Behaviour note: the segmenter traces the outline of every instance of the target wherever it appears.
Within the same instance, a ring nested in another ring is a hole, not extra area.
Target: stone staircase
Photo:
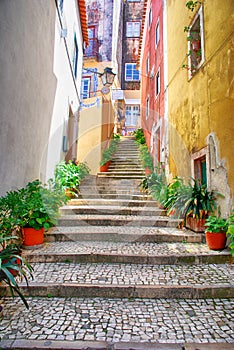
[[[21,283],[23,293],[28,296],[30,311],[26,310],[19,299],[6,298],[6,291],[1,291],[5,296],[0,303],[4,304],[5,316],[2,328],[0,324],[0,348],[77,349],[128,349],[203,350],[202,343],[206,343],[206,349],[231,349],[234,342],[232,328],[232,312],[234,304],[233,261],[228,250],[220,252],[210,251],[204,243],[204,235],[177,229],[178,222],[166,216],[165,211],[159,208],[150,196],[141,193],[139,183],[144,176],[136,145],[133,138],[122,138],[117,152],[107,173],[99,173],[95,176],[88,176],[81,186],[79,198],[70,200],[67,206],[62,207],[59,225],[46,235],[46,242],[39,250],[25,250],[24,254],[34,267],[34,278],[29,287]]]

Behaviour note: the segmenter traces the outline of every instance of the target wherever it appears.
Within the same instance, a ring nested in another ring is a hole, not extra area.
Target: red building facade
[[[141,115],[142,127],[144,130],[147,144],[153,156],[155,166],[159,162],[164,162],[165,158],[165,123],[164,119],[165,109],[164,100],[164,58],[163,35],[163,15],[164,13],[163,0],[152,1],[150,0],[145,0],[142,31],[141,36],[140,55],[141,87]]]

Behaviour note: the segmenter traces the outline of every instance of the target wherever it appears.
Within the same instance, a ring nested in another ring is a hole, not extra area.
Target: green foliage
[[[88,167],[86,163],[81,162],[77,164],[71,161],[67,162],[63,161],[62,161],[56,165],[55,172],[55,181],[61,189],[66,190],[66,189],[70,189],[75,193],[79,192],[78,191],[78,186],[80,185],[80,181],[88,174],[90,170]]]
[[[226,233],[228,240],[228,245],[231,251],[232,256],[234,257],[234,210],[233,210],[230,216],[227,221],[228,225],[227,233]]]
[[[154,169],[153,160],[151,155],[146,144],[141,144],[139,148],[140,154],[140,159],[141,157],[143,167],[146,168],[150,169],[152,172]]]
[[[206,227],[205,232],[211,232],[215,233],[222,232],[222,231],[226,232],[228,228],[228,224],[227,220],[218,216],[212,215],[214,216],[208,216],[207,220],[206,218],[205,227]]]
[[[16,292],[21,299],[26,307],[29,308],[27,301],[23,295],[17,282],[16,275],[24,279],[28,286],[28,276],[33,277],[32,273],[33,269],[31,265],[21,256],[21,251],[19,247],[16,242],[18,237],[6,236],[0,235],[0,243],[3,248],[0,252],[0,281],[4,281],[8,286],[10,290],[12,297],[14,297]],[[14,239],[16,243],[12,243],[12,239]]]
[[[114,154],[117,150],[118,148],[118,144],[120,140],[120,138],[115,138],[111,140],[109,147],[104,150],[102,156],[102,160],[101,158],[100,164],[101,166],[105,165],[109,160],[110,162]]]
[[[160,204],[164,206],[168,196],[168,191],[167,182],[165,174],[165,170],[160,163],[155,169],[153,173],[149,176],[149,181],[148,179],[149,185],[149,191],[154,199],[156,199]]]
[[[202,2],[198,1],[187,1],[186,6],[187,8],[193,12],[198,5],[199,4]]]
[[[120,135],[118,134],[113,134],[113,139],[116,140],[120,140]]]
[[[141,144],[145,144],[146,142],[143,130],[144,129],[140,128],[134,131],[135,138],[137,143]]]
[[[182,218],[186,218],[187,215],[195,217],[200,219],[207,216],[208,214],[213,212],[216,208],[216,203],[215,201],[217,196],[222,195],[217,192],[213,191],[208,191],[207,186],[203,184],[201,184],[199,180],[192,179],[193,183],[189,183],[188,185],[183,185],[182,182],[178,188],[175,201],[172,205],[170,209],[175,211],[176,216]]]
[[[164,204],[168,211],[168,214],[172,214],[174,211],[172,208],[177,199],[178,195],[181,191],[184,185],[183,181],[184,180],[178,177],[174,177],[171,182],[171,183],[168,184],[167,193],[167,198]]]
[[[66,200],[64,192],[57,186],[50,181],[48,185],[44,185],[38,180],[28,183],[25,187],[18,190],[7,192],[6,196],[0,198],[0,226],[2,238],[6,235],[10,234],[21,227],[31,227],[37,230],[43,227],[47,229],[52,226],[56,225],[58,216],[58,209]]]

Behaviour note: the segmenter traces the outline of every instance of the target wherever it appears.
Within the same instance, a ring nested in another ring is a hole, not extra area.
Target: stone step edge
[[[103,341],[79,341],[75,340],[71,341],[59,340],[36,340],[20,339],[18,340],[6,340],[0,341],[0,347],[3,349],[11,349],[28,350],[32,349],[37,350],[47,350],[45,349],[54,350],[121,350],[193,350],[197,349],[202,350],[233,350],[233,344],[221,342],[217,343],[176,343],[142,342],[131,342],[133,341],[125,342],[121,341],[119,342],[115,342],[114,344]]]
[[[94,241],[123,242],[153,242],[151,243],[159,242],[157,243],[164,242],[177,243],[186,241],[188,243],[205,243],[205,237],[201,234],[192,235],[184,234],[185,235],[178,234],[154,233],[150,234],[138,233],[140,234],[122,233],[114,232],[111,228],[109,225],[110,232],[103,232],[95,231],[95,227],[89,232],[76,232],[66,232],[66,227],[59,227],[57,231],[51,231],[45,235],[45,242],[82,241],[86,242],[96,240]],[[115,228],[119,228],[116,225]]]
[[[48,283],[37,283],[29,282],[29,286],[23,283],[19,283],[19,286],[24,296],[37,297],[87,297],[116,298],[124,298],[133,299],[137,298],[142,299],[146,298],[153,299],[151,298],[164,299],[196,299],[225,298],[225,299],[234,298],[234,285],[222,285],[222,284],[213,286],[207,285],[184,285],[186,286],[176,285],[171,286],[163,285],[111,285],[91,284],[67,283],[52,283],[48,285]],[[9,287],[1,285],[0,288],[0,295],[6,297],[12,295]]]
[[[162,255],[158,256],[139,254],[127,254],[95,253],[46,253],[40,252],[40,254],[34,254],[31,249],[29,253],[26,249],[23,252],[23,256],[28,262],[33,263],[60,263],[64,262],[75,263],[110,263],[133,264],[137,264],[139,263],[149,265],[172,265],[187,264],[191,265],[206,264],[215,264],[234,263],[234,258],[232,258],[230,253],[227,252],[221,253],[218,255],[214,253],[197,255],[195,256],[191,254],[171,255]]]

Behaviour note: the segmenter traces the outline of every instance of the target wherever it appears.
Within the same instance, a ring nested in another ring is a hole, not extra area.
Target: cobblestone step
[[[77,198],[82,198],[86,200],[97,199],[102,199],[106,200],[111,199],[125,200],[129,201],[131,200],[135,201],[139,200],[142,201],[147,200],[151,200],[151,196],[149,195],[141,194],[139,190],[139,194],[134,194],[130,191],[119,191],[121,192],[113,191],[95,191],[95,190],[92,192],[80,192],[80,193]]]
[[[32,249],[24,250],[23,255],[28,262],[62,262],[69,261],[73,263],[81,262],[98,263],[102,262],[109,263],[128,263],[156,264],[200,264],[204,263],[209,264],[229,263],[234,262],[234,258],[231,257],[229,250],[217,251],[209,250],[206,244],[190,243],[151,243],[147,242],[143,243],[139,242],[100,242],[96,241],[92,242],[87,242],[81,241],[64,242],[62,245],[58,242],[46,243],[41,247],[37,249]]]
[[[145,227],[123,226],[93,226],[88,225],[84,226],[59,226],[48,231],[44,239],[48,242],[52,242],[57,241],[61,242],[68,241],[79,241],[124,242],[173,242],[201,243],[205,240],[204,234],[197,233],[187,230],[183,230],[167,227],[163,228],[155,227]]]
[[[147,208],[156,208],[156,210],[160,210],[160,212],[165,213],[165,210],[161,209],[158,208],[158,205],[156,201],[150,200],[145,200],[144,201],[143,196],[133,196],[135,197],[130,199],[114,198],[107,198],[109,199],[101,198],[87,198],[73,199],[69,201],[68,205],[71,206],[81,206],[79,205],[95,206],[99,205],[104,206],[108,205],[109,206],[113,206],[134,207],[142,207],[146,209]]]
[[[114,174],[107,172],[98,172],[97,175],[99,178],[104,177],[108,177],[112,179],[121,179],[119,180],[126,179],[142,179],[146,176],[143,174],[119,174],[115,173],[117,174],[112,173]]]
[[[106,217],[103,212],[103,215],[99,214],[95,215],[89,215],[85,214],[81,215],[61,215],[58,221],[58,226],[85,226],[89,225],[98,226],[125,226],[146,227],[171,227],[175,228],[178,226],[179,220],[170,218],[163,216],[146,216],[124,215],[109,215]]]
[[[58,297],[89,297],[120,298],[174,298],[178,299],[185,298],[218,298],[223,297],[230,298],[234,298],[234,282],[233,284],[234,270],[232,264],[198,264],[195,269],[193,265],[151,265],[147,264],[93,263],[72,263],[68,262],[58,263],[32,263],[34,280],[29,279],[28,287],[25,282],[19,282],[19,285],[25,295],[32,296],[41,296],[45,297],[49,294]],[[0,287],[0,295],[6,296],[10,296],[10,290],[2,285]]]
[[[93,205],[67,205],[69,206],[64,206],[60,208],[60,213],[63,215],[80,215],[84,214],[85,215],[89,215],[93,214],[94,215],[98,214],[113,215],[130,215],[141,216],[139,215],[148,216],[156,216],[154,215],[162,216],[166,216],[166,211],[164,211],[158,208],[153,207],[155,208],[146,207],[148,208],[140,207],[132,207],[128,206],[128,207],[121,206]]]
[[[195,300],[185,299],[178,300],[164,299],[137,299],[133,300],[125,299],[81,298],[58,298],[49,296],[45,298],[27,298],[30,308],[26,309],[19,298],[1,298],[0,303],[3,307],[4,317],[0,325],[0,333],[2,337],[0,344],[2,349],[7,342],[15,349],[23,348],[24,344],[30,348],[39,343],[38,349],[76,349],[77,341],[85,341],[79,349],[88,349],[87,345],[92,345],[91,349],[97,349],[105,342],[108,350],[115,345],[115,349],[136,349],[147,350],[149,345],[155,346],[155,350],[181,350],[186,343],[186,350],[232,350],[234,340],[233,325],[233,317],[234,299],[199,299]],[[13,347],[15,340],[19,341],[18,346]],[[91,343],[95,341],[100,343]]]

